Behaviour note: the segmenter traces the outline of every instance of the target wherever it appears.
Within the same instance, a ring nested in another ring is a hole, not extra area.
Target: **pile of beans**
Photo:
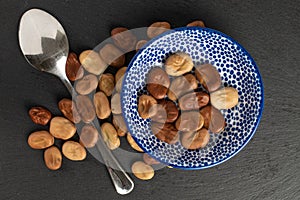
[[[213,133],[220,133],[225,128],[225,119],[219,109],[230,109],[237,105],[238,101],[238,93],[236,89],[231,87],[221,87],[221,78],[216,68],[209,64],[197,65],[192,73],[194,66],[192,59],[188,54],[181,52],[177,52],[167,58],[163,67],[155,67],[151,69],[147,75],[147,85],[148,95],[144,94],[139,97],[138,110],[140,117],[146,119],[151,118],[151,126],[153,134],[159,139],[167,143],[172,144],[176,143],[179,139],[183,147],[193,150],[205,147],[208,143],[210,138],[209,130]],[[203,90],[198,87],[199,83],[203,86]]]
[[[114,28],[111,32],[113,42],[105,45],[99,51],[91,50],[85,50],[78,56],[72,52],[69,54],[66,65],[66,75],[71,82],[76,81],[74,87],[78,95],[75,101],[65,98],[58,102],[58,107],[63,115],[53,117],[50,111],[42,107],[34,107],[29,110],[29,115],[34,123],[42,125],[49,125],[49,129],[34,132],[29,135],[28,140],[29,146],[34,149],[44,149],[44,160],[47,167],[52,170],[56,170],[61,167],[63,158],[62,155],[68,159],[75,161],[85,160],[86,154],[86,148],[93,148],[97,142],[99,134],[98,130],[90,123],[96,118],[100,119],[102,137],[109,148],[113,150],[120,146],[120,138],[125,136],[130,146],[137,152],[143,152],[143,151],[135,142],[128,131],[122,116],[122,110],[120,100],[120,95],[123,77],[127,68],[125,65],[125,56],[123,52],[133,49],[137,51],[150,39],[172,28],[168,22],[155,22],[148,27],[146,34],[147,38],[138,41],[135,35],[126,28],[122,27]],[[150,180],[154,175],[154,170],[151,165],[160,164],[155,159],[144,153],[142,159],[137,161],[132,164],[132,171],[135,176],[142,180]],[[187,26],[199,26],[204,27],[204,23],[200,20],[189,23]],[[54,140],[60,140],[64,141],[60,148],[54,145]],[[81,130],[76,130],[75,124],[83,123]],[[76,132],[80,135],[78,142],[74,136]],[[175,99],[177,94],[173,94]],[[165,103],[161,103],[163,107]]]

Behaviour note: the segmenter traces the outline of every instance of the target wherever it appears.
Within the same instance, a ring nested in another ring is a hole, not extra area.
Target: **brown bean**
[[[105,93],[106,95],[107,96],[111,96],[115,87],[115,83],[114,85],[115,80],[113,75],[109,73],[108,73],[101,75],[99,82],[99,89]]]
[[[177,118],[179,114],[179,112],[175,103],[171,101],[165,100],[159,100],[157,106],[157,113],[153,116],[151,117],[152,121],[153,121],[161,123],[170,123],[174,122]]]
[[[188,149],[194,150],[195,149],[203,148],[208,144],[210,137],[210,136],[207,129],[203,128],[195,132],[188,132],[182,133],[181,142],[182,146]]]
[[[80,136],[80,142],[83,146],[87,148],[91,148],[94,147],[98,140],[99,136],[99,134],[97,130],[94,126],[87,124],[82,128]]]
[[[221,78],[217,69],[213,66],[209,64],[206,64],[198,66],[195,69],[195,73],[196,77],[203,86],[208,92],[212,92],[218,89],[221,85]]]
[[[146,164],[151,165],[160,164],[160,162],[151,157],[149,154],[145,153],[143,155],[143,159]]]
[[[50,120],[52,116],[51,112],[45,108],[41,107],[32,107],[29,111],[29,115],[31,119],[34,123],[42,125],[46,125]]]
[[[108,65],[104,62],[97,52],[96,52],[92,50],[88,50],[84,51],[80,54],[79,59],[82,65],[85,69],[87,71],[93,74],[98,75],[99,75],[104,72]]]
[[[95,110],[93,105],[89,97],[87,96],[82,95],[78,95],[76,98],[76,101],[75,101],[78,112],[81,117],[82,121],[85,123],[89,123],[94,120],[94,119],[96,116]]]
[[[157,102],[152,96],[146,95],[142,95],[139,97],[138,106],[138,112],[141,118],[146,119],[147,119],[155,115],[157,111],[156,106]]]
[[[28,143],[31,148],[36,149],[44,149],[53,145],[54,143],[54,137],[47,131],[37,131],[32,133],[31,133],[28,138]]]
[[[57,147],[53,146],[45,150],[44,155],[44,161],[46,166],[51,170],[57,170],[61,167],[62,163],[62,155],[60,151]]]
[[[121,102],[121,98],[119,93],[116,93],[112,96],[111,101],[111,112],[114,114],[120,114],[122,113]]]
[[[149,165],[148,165],[141,161],[139,161],[135,162],[132,166],[131,169],[134,175],[138,178],[142,180],[149,180],[153,178],[154,174],[154,169]]]
[[[114,28],[111,32],[112,38],[114,42],[115,45],[122,49],[126,52],[129,52],[135,49],[135,46],[137,41],[136,37],[131,31],[126,28],[122,27],[117,27],[119,28]]]
[[[116,83],[125,75],[127,68],[125,65],[124,67],[120,68],[117,72],[115,76],[115,79]]]
[[[86,95],[91,93],[91,92],[95,91],[98,85],[98,79],[95,75],[91,74],[84,76],[82,79],[78,80],[75,87],[77,92],[82,95]]]
[[[183,95],[188,92],[192,91],[198,87],[198,84],[196,79],[194,75],[190,74],[186,74],[188,75],[180,76],[178,77],[171,82],[169,89],[167,94],[169,99],[175,101]]]
[[[107,122],[106,122],[101,125],[101,131],[104,142],[106,143],[109,149],[113,150],[119,147],[120,145],[120,140],[117,134],[117,132],[113,125]]]
[[[204,124],[204,120],[203,116],[198,112],[200,111],[191,111],[189,112],[182,112],[175,124],[176,128],[181,131],[187,132],[191,132],[196,131],[202,128],[203,124]]]
[[[137,42],[136,47],[136,51],[139,51],[142,47],[143,49],[143,46],[149,41],[145,40],[141,40]]]
[[[82,68],[77,56],[75,53],[71,52],[72,53],[69,53],[66,63],[66,74],[68,78],[70,81],[74,81],[82,78],[84,74],[84,72],[83,68]]]
[[[67,119],[68,119],[74,123],[79,123],[81,120],[80,116],[78,112],[74,102],[73,101],[69,99],[63,98],[63,99],[59,101],[58,105],[59,109]]]
[[[168,57],[165,63],[165,67],[166,73],[172,76],[179,76],[191,71],[194,65],[191,57],[187,54],[182,52],[178,52]]]
[[[125,132],[121,129],[119,129],[121,128],[117,129],[117,133],[119,137],[121,137],[125,136],[127,132]]]
[[[50,133],[56,138],[66,140],[72,137],[73,137],[76,132],[76,128],[74,124],[69,120],[63,117],[55,117],[51,120],[50,125]]]
[[[210,94],[211,99],[211,103],[215,108],[220,109],[230,109],[232,108],[238,104],[238,98],[239,100],[238,92],[235,88],[231,87],[224,87],[226,88],[222,88]]]
[[[124,67],[120,68],[117,72],[115,76],[116,84],[116,92],[120,93],[122,89],[122,85],[125,73],[126,73],[127,67]]]
[[[147,81],[146,79],[147,85],[147,89],[150,94],[155,98],[157,99],[161,99],[165,97],[167,93],[170,84],[170,80],[168,75],[162,68],[156,67],[152,69],[151,69],[147,76]]]
[[[86,151],[84,147],[79,143],[74,141],[67,141],[63,144],[62,148],[62,152],[64,156],[70,160],[75,161],[80,161],[85,159],[86,157]]]
[[[94,94],[94,104],[96,111],[97,117],[100,119],[105,119],[109,117],[111,113],[111,110],[108,98],[107,97],[104,93],[100,91]]]
[[[183,111],[194,110],[198,110],[202,107],[206,106],[209,102],[209,96],[207,93],[203,92],[191,92],[193,93],[189,93],[181,97],[178,102],[179,104],[180,109]]]
[[[187,27],[192,27],[190,26],[196,27],[194,26],[199,27],[203,27],[204,29],[205,25],[204,22],[201,20],[197,20],[192,22],[188,24],[187,23]]]
[[[167,22],[156,22],[152,24],[148,27],[147,31],[147,35],[149,38],[153,38],[169,30],[170,28],[171,30],[171,25]]]
[[[135,150],[139,152],[144,152],[135,141],[132,137],[130,133],[128,133],[127,136],[127,140],[131,147]]]
[[[208,129],[212,132],[215,133],[219,133],[223,131],[225,127],[225,120],[223,114],[217,109],[212,106],[208,105],[200,110],[200,114],[204,117],[204,127]]]
[[[124,136],[127,131],[128,131],[127,128],[126,124],[122,115],[113,115],[113,123],[114,125],[117,130],[119,136]]]
[[[125,60],[125,56],[123,52],[118,49],[115,45],[111,44],[106,44],[99,52],[101,57],[107,64],[118,68],[124,66]]]
[[[179,136],[178,131],[174,126],[173,124],[169,123],[161,124],[163,123],[152,122],[151,127],[152,133],[160,140],[169,144],[175,144],[178,140]]]

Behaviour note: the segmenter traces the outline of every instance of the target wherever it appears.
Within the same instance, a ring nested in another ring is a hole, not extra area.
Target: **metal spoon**
[[[60,78],[67,88],[71,95],[76,94],[73,88],[65,73],[65,66],[69,50],[68,40],[65,31],[61,25],[53,16],[42,10],[38,9],[31,9],[24,13],[20,21],[19,28],[19,45],[26,59],[31,66],[38,70],[52,74],[53,74]],[[134,189],[134,184],[130,177],[126,173],[103,141],[101,137],[100,138],[97,147],[109,172],[110,175],[117,192],[122,195],[130,193]]]

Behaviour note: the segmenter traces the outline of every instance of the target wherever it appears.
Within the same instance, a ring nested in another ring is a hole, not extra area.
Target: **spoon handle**
[[[124,195],[129,193],[133,190],[134,186],[134,184],[132,180],[124,170],[110,150],[105,143],[103,139],[101,134],[100,133],[100,137],[96,145],[97,148],[106,166],[116,190],[118,194]],[[64,76],[59,76],[62,81],[72,96],[76,93],[72,85],[68,79]],[[99,126],[99,123],[97,123],[96,119],[91,123],[97,130],[101,130]]]

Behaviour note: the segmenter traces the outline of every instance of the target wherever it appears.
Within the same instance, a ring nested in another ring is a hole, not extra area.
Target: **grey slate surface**
[[[300,95],[299,79],[300,73],[300,1],[249,1],[235,0],[225,1],[179,0],[167,1],[149,0],[143,1],[133,0],[129,1],[121,0],[102,1],[98,0],[55,0],[51,1],[37,0],[0,0],[0,66],[0,198],[5,200],[14,199],[30,200],[41,199],[47,200],[58,199],[146,199],[224,199],[228,200],[267,199],[293,200],[300,199]],[[116,26],[125,26],[132,28],[146,26],[157,20],[166,20],[176,27],[183,26],[195,19],[203,19],[209,27],[219,30],[231,36],[246,48],[256,61],[263,78],[265,93],[265,107],[260,125],[254,137],[240,153],[228,161],[213,168],[197,171],[186,171],[165,168],[157,172],[153,179],[145,182],[135,179],[136,188],[129,196],[120,196],[115,193],[104,166],[98,163],[90,154],[84,162],[75,163],[65,159],[61,170],[54,172],[49,171],[43,164],[43,152],[30,149],[26,142],[29,133],[42,127],[34,126],[28,116],[27,111],[32,105],[44,105],[55,114],[59,114],[56,103],[63,97],[69,97],[67,91],[57,78],[37,71],[30,67],[22,56],[18,45],[17,34],[19,18],[24,11],[33,7],[41,8],[50,12],[60,20],[68,34],[71,49],[78,53],[86,48],[92,48],[108,36],[111,29]]]

